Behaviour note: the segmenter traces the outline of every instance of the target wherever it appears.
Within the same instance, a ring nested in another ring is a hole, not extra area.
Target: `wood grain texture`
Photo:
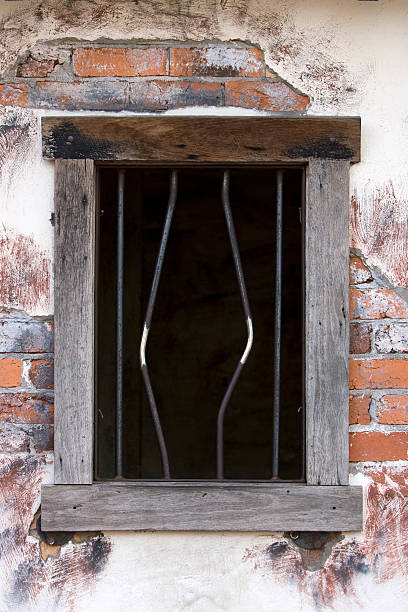
[[[306,412],[306,478],[308,484],[319,485],[348,484],[348,363],[349,337],[348,278],[349,234],[349,161],[311,161],[309,165],[306,192],[305,279],[305,376]]]
[[[94,162],[90,160],[57,160],[55,166],[55,482],[60,484],[91,483],[93,478],[93,378],[94,358],[93,354],[94,338],[94,237],[95,197]]]
[[[349,118],[307,117],[128,117],[88,117],[62,118],[48,117],[42,119],[43,143],[43,156],[49,158],[86,158],[98,160],[119,160],[155,164],[187,165],[200,163],[235,164],[302,163],[311,158],[332,159],[347,159],[353,163],[360,160],[360,119],[356,117]]]
[[[66,530],[71,531],[101,529],[105,530],[202,531],[338,531],[360,530],[362,526],[362,487],[309,487],[305,485],[229,484],[165,483],[150,484],[140,483],[100,483],[89,486],[56,486],[48,485],[42,487],[42,529],[49,531]]]

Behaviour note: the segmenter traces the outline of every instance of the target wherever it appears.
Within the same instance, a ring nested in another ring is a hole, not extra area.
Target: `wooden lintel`
[[[45,158],[88,159],[107,161],[122,161],[155,164],[186,165],[203,164],[249,164],[304,163],[311,159],[341,159],[357,163],[360,159],[360,117],[204,117],[200,116],[180,117],[169,116],[153,117],[88,117],[47,117],[42,119],[43,153]]]

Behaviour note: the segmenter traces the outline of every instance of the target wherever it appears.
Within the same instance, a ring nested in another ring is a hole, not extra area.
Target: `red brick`
[[[394,359],[390,360],[384,359],[356,359],[350,361],[350,389],[385,389],[389,388],[402,389],[408,388],[408,360],[400,359]]]
[[[36,360],[31,363],[29,374],[29,377],[31,381],[36,388],[47,389],[52,389],[54,385],[54,364],[53,360]]]
[[[401,395],[391,394],[382,396],[377,405],[377,417],[379,422],[383,424],[408,424],[408,395]]]
[[[21,360],[17,359],[9,359],[0,359],[0,387],[16,387],[20,386],[21,382],[22,372],[22,364]]]
[[[375,432],[354,432],[349,435],[349,447],[350,455],[349,457],[351,462],[370,461],[387,461],[408,460],[408,432],[393,432],[389,433]]]
[[[369,412],[371,397],[370,395],[363,394],[361,395],[349,396],[349,424],[370,424],[370,416]]]
[[[42,108],[50,108],[73,110],[108,110],[117,111],[125,109],[127,104],[127,83],[120,81],[91,81],[66,83],[49,81],[51,82],[37,82],[37,92],[33,97],[33,105]]]
[[[0,317],[0,353],[14,352],[15,353],[50,353],[54,351],[53,332],[53,323],[29,318],[25,319],[18,319],[11,317]]]
[[[351,319],[361,319],[408,318],[408,304],[392,290],[386,289],[369,289],[365,290],[355,289],[350,289],[350,315]]]
[[[118,48],[84,48],[80,49],[76,49],[73,54],[73,64],[75,75],[83,77],[107,76],[118,77],[155,76],[161,76],[166,75],[167,67],[167,50],[159,48],[136,49]]]
[[[6,84],[0,84],[0,105],[7,105],[28,106],[28,86],[23,83],[18,84],[14,83],[10,83]]]
[[[367,266],[363,262],[359,257],[354,256],[350,258],[349,278],[350,276],[350,285],[354,285],[369,282],[373,280],[371,272]]]
[[[366,324],[351,324],[350,327],[350,354],[361,354],[365,353],[370,352],[371,348],[370,334],[371,332],[371,326]]]
[[[309,103],[309,98],[296,92],[283,82],[276,82],[262,81],[258,82],[234,81],[225,83],[225,102],[226,106],[233,106],[278,112],[281,111],[293,111],[304,110]]]
[[[18,77],[38,78],[42,78],[47,77],[54,68],[58,61],[57,59],[36,59],[30,56],[23,63],[18,66],[17,73]]]
[[[225,76],[229,77],[240,76],[252,77],[254,78],[262,76],[263,68],[263,53],[259,49],[251,48],[240,48],[221,46],[202,48],[174,48],[170,49],[170,76],[209,76],[220,77]]]
[[[222,84],[215,82],[164,81],[155,81],[151,80],[147,81],[134,82],[130,84],[130,104],[129,109],[137,111],[161,111],[189,106],[221,106],[222,102]]]
[[[33,444],[35,452],[39,453],[41,452],[52,451],[54,448],[54,429],[52,425],[33,425],[28,431],[28,432]]]
[[[0,422],[38,424],[52,424],[54,409],[52,396],[49,394],[6,393],[0,395]]]

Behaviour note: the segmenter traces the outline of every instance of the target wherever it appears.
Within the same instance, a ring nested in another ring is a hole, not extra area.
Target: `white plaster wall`
[[[116,39],[168,40],[237,39],[261,45],[271,69],[312,98],[309,114],[360,115],[362,119],[362,162],[352,168],[351,191],[361,203],[361,219],[355,245],[396,284],[403,285],[406,278],[400,271],[400,262],[408,262],[406,238],[376,251],[373,246],[373,223],[376,217],[392,215],[392,221],[406,228],[408,213],[408,84],[406,64],[408,53],[408,2],[404,0],[380,0],[374,3],[351,0],[260,0],[212,2],[71,2],[43,2],[43,18],[38,21],[34,9],[40,2],[8,2],[0,0],[0,16],[7,16],[0,42],[0,66],[6,68],[23,52],[39,41],[74,37],[85,40]],[[112,534],[113,549],[107,566],[90,591],[79,588],[74,604],[53,598],[44,590],[38,599],[33,596],[26,610],[91,611],[216,612],[281,612],[317,610],[311,591],[301,591],[296,578],[282,572],[255,571],[253,564],[244,560],[247,551],[275,541],[274,536],[238,534]],[[22,111],[26,118],[37,124],[30,137],[30,145],[20,152],[13,164],[0,159],[0,226],[33,236],[40,248],[52,253],[52,230],[48,220],[52,209],[52,164],[41,159],[38,111]],[[382,611],[386,606],[400,612],[408,610],[406,569],[402,564],[385,583],[371,572],[357,574],[350,588],[319,609]],[[94,4],[105,6],[106,13],[97,23],[89,19]],[[77,24],[64,17],[74,6],[79,16]],[[380,196],[392,182],[395,197]],[[205,109],[205,114],[224,112],[238,114],[237,108],[225,111]],[[51,308],[37,307],[31,314],[47,314]],[[0,110],[0,123],[6,121],[6,113]],[[186,109],[182,113],[204,112],[196,109]],[[407,512],[402,504],[398,512]]]

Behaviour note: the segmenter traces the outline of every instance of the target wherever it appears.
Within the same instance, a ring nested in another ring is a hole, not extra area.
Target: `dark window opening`
[[[167,448],[172,479],[216,479],[217,456],[216,451],[217,417],[221,402],[247,342],[247,330],[221,197],[224,169],[178,169],[178,193],[146,349],[149,372]],[[243,480],[270,480],[272,476],[273,445],[274,352],[276,244],[276,168],[237,168],[230,170],[230,202],[254,328],[253,347],[227,407],[224,424],[224,478]],[[124,200],[122,409],[123,415],[122,454],[124,479],[163,479],[163,472],[159,446],[140,370],[139,350],[145,316],[167,209],[171,168],[149,169],[126,168]],[[303,480],[303,271],[301,218],[303,173],[301,168],[287,168],[283,173],[282,269],[279,478],[285,480]],[[99,169],[97,305],[96,478],[115,479],[117,378],[117,270],[118,168]]]

